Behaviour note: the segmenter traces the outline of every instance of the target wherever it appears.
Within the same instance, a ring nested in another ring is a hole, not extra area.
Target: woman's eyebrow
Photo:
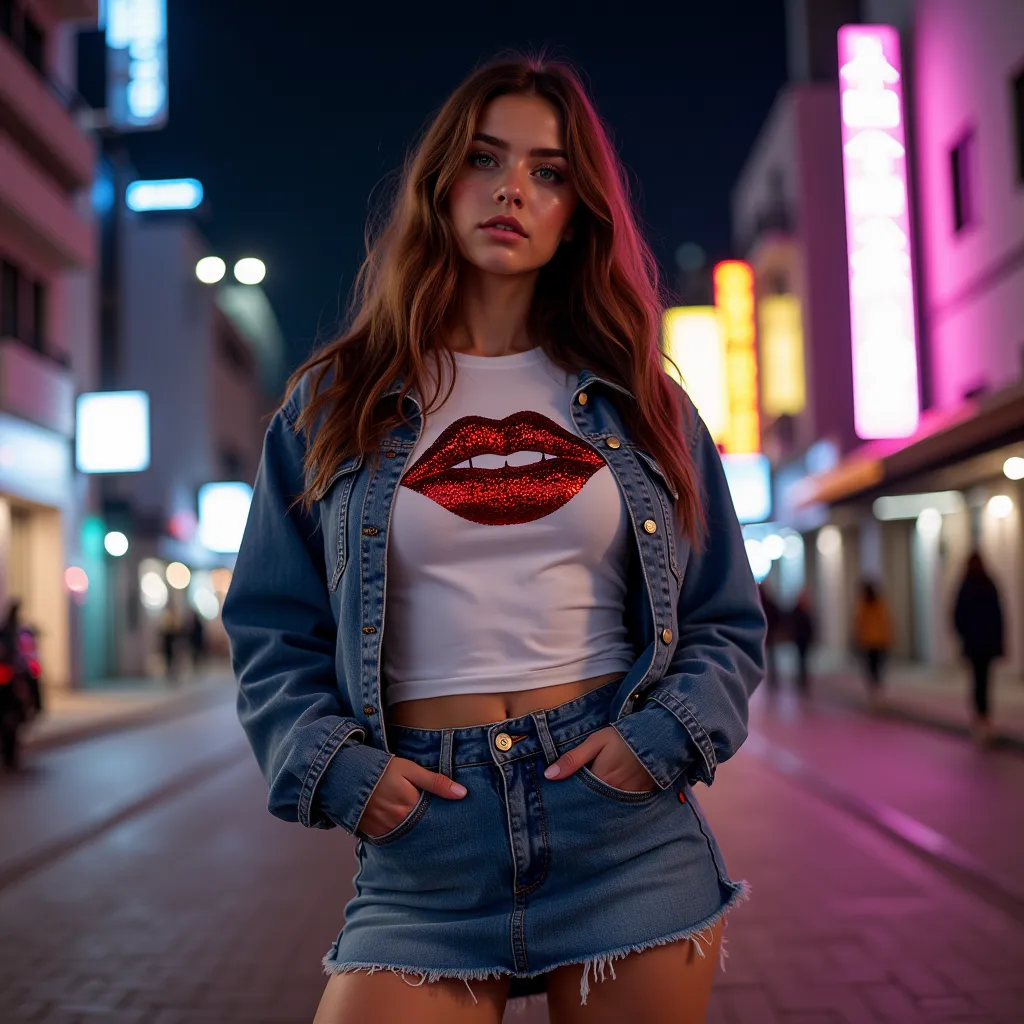
[[[474,133],[472,141],[485,143],[506,151],[510,150],[510,144],[506,141],[485,133]],[[563,150],[558,148],[548,148],[540,147],[529,150],[529,155],[535,157],[543,157],[568,159],[567,153]]]

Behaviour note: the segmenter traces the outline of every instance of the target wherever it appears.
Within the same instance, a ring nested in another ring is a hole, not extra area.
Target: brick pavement
[[[196,788],[117,826],[44,870],[0,891],[0,1020],[7,1022],[146,1024],[291,1024],[310,1020],[324,983],[318,962],[338,928],[355,869],[351,840],[338,832],[312,832],[274,820],[264,811],[265,787],[250,760],[223,771]],[[708,1019],[715,1024],[814,1024],[818,1022],[1017,1022],[1024,993],[1024,927],[956,886],[895,844],[803,791],[748,754],[740,753],[702,800],[722,840],[733,875],[751,881],[754,898],[731,917],[728,970],[721,975]],[[542,1005],[508,1020],[538,1024],[547,1018]]]

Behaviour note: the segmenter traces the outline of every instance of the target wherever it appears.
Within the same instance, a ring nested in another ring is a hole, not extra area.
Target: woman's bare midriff
[[[489,724],[523,716],[537,710],[547,710],[572,700],[617,678],[622,678],[623,672],[599,676],[584,680],[516,692],[453,695],[398,702],[390,707],[387,718],[389,724],[425,729],[461,728]]]

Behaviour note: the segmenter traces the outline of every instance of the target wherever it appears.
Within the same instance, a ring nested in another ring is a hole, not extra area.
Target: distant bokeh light
[[[180,562],[175,561],[170,563],[167,567],[165,572],[167,583],[176,590],[183,590],[187,588],[191,579],[191,572],[187,566]]]
[[[71,566],[66,569],[64,575],[65,584],[68,590],[76,594],[83,594],[88,591],[89,581],[87,574],[81,567],[75,566]]]
[[[140,580],[141,599],[144,606],[149,609],[156,611],[160,610],[166,605],[169,594],[167,587],[160,575],[154,571],[148,571],[143,574]]]
[[[128,551],[129,543],[127,536],[123,532],[117,531],[109,531],[104,538],[104,547],[108,554],[114,557],[121,557]]]
[[[239,283],[246,285],[256,285],[263,281],[266,275],[266,267],[262,260],[251,257],[240,259],[234,266],[234,276]]]
[[[1004,463],[1003,468],[1003,473],[1008,479],[1016,481],[1024,478],[1024,458],[1016,456],[1008,458]]]
[[[196,265],[195,272],[198,279],[205,284],[214,284],[222,280],[226,272],[226,265],[224,260],[215,256],[208,256],[199,260]]]
[[[1013,499],[1007,495],[1000,494],[994,496],[988,501],[987,508],[988,513],[994,518],[999,519],[1009,518],[1013,510]]]

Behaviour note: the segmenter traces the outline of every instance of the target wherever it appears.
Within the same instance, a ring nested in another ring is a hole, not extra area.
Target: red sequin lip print
[[[521,411],[498,421],[479,416],[463,417],[449,425],[404,476],[402,483],[462,518],[483,525],[514,525],[533,521],[549,515],[572,499],[596,471],[606,464],[600,454],[548,418],[534,411]],[[472,459],[487,456],[509,457],[517,453],[533,453],[534,460],[518,465],[487,468],[472,465]]]

